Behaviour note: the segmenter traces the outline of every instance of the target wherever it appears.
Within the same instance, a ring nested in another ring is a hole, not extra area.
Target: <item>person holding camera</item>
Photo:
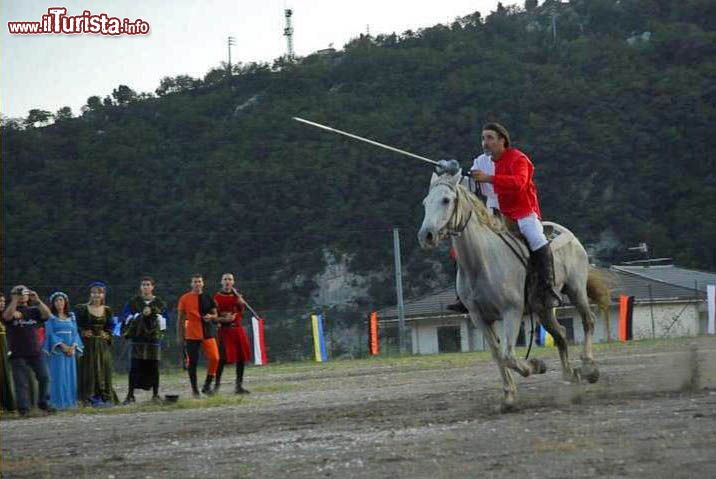
[[[55,412],[49,403],[49,394],[50,378],[46,362],[41,349],[41,345],[38,339],[37,328],[50,317],[51,311],[42,301],[36,292],[23,285],[17,285],[11,291],[11,301],[2,314],[2,319],[5,323],[9,348],[12,354],[10,359],[16,395],[17,409],[21,416],[27,415],[30,408],[30,389],[28,369],[33,372],[39,385],[38,398],[38,408],[48,412]]]

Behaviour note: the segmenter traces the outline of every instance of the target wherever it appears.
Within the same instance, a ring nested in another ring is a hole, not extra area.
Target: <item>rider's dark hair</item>
[[[510,148],[510,138],[509,133],[505,127],[498,123],[495,122],[491,122],[484,125],[482,129],[484,132],[485,130],[494,131],[500,138],[504,139],[505,148]]]

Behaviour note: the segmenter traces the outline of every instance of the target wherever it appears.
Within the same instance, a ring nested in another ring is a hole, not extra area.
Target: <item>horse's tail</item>
[[[608,280],[604,273],[594,268],[589,269],[587,283],[587,294],[589,298],[603,310],[607,309],[611,302],[610,287],[609,289]]]

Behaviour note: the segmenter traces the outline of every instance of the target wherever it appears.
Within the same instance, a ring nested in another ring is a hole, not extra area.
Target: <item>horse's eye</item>
[[[446,197],[444,197],[442,202],[446,205],[450,203],[450,198]]]

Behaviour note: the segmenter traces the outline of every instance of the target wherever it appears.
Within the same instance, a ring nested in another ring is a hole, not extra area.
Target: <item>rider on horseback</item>
[[[494,176],[479,170],[471,170],[470,175],[478,182],[491,183],[498,198],[500,212],[506,217],[516,222],[522,235],[526,238],[536,264],[541,286],[544,306],[552,307],[561,303],[561,297],[555,289],[554,266],[552,252],[542,227],[540,209],[537,197],[537,190],[533,180],[534,166],[526,155],[518,149],[511,147],[509,134],[505,127],[497,123],[487,123],[482,130],[482,144],[484,151],[489,152],[495,167]]]

